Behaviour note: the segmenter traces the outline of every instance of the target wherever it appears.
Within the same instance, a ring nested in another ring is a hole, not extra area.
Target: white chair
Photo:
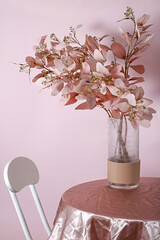
[[[45,229],[49,237],[51,234],[51,230],[48,223],[44,212],[39,198],[34,185],[38,183],[39,179],[39,173],[37,168],[35,164],[30,159],[23,157],[18,157],[8,162],[4,170],[4,178],[5,182],[10,194],[19,219],[26,238],[28,240],[32,240],[32,238],[28,227],[24,216],[18,200],[16,193],[22,190],[24,187],[29,186],[37,208],[42,221]]]

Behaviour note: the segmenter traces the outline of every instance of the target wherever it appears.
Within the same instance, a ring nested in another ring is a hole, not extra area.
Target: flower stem
[[[122,113],[120,120],[118,127],[118,129],[115,124],[114,119],[110,111],[106,109],[102,103],[99,103],[99,106],[106,111],[110,119],[117,134],[117,142],[115,148],[115,156],[114,158],[117,159],[117,163],[118,162],[127,162],[129,161],[129,157],[128,152],[126,148],[127,132],[127,121],[124,115]],[[123,138],[123,126],[125,129],[125,135],[123,140]],[[118,157],[119,155],[118,160],[117,158],[117,150],[118,152]],[[123,124],[123,121],[125,121],[125,124]]]

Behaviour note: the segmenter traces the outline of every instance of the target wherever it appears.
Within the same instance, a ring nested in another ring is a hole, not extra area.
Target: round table
[[[139,187],[131,190],[123,190],[113,189],[107,186],[107,180],[99,180],[85,183],[72,187],[63,194],[57,212],[51,236],[48,240],[117,240],[160,240],[160,178],[141,178]]]

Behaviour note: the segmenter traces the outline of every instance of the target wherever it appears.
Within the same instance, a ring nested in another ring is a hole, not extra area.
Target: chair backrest
[[[29,159],[25,157],[17,157],[7,163],[4,170],[4,178],[5,182],[10,194],[15,208],[21,224],[23,230],[26,238],[28,240],[32,240],[32,238],[23,213],[16,194],[17,193],[23,189],[24,187],[29,186],[36,205],[45,229],[49,237],[51,233],[51,230],[48,223],[43,209],[41,203],[34,185],[38,183],[39,179],[39,173],[37,168],[35,164]]]

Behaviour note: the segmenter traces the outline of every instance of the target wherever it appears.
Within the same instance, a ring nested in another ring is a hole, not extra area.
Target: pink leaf
[[[128,44],[128,45],[132,46],[132,43],[130,38],[126,32],[125,34],[121,28],[119,28],[120,35]]]
[[[88,57],[87,63],[88,62],[89,63],[91,70],[92,71],[96,71],[96,67],[97,61],[92,57]]]
[[[120,119],[121,115],[119,111],[120,110],[112,110],[112,116],[117,119]]]
[[[140,125],[147,128],[150,127],[150,121],[145,119],[138,121],[139,125]]]
[[[147,25],[142,29],[146,30],[154,24],[149,24],[151,25]]]
[[[140,36],[140,31],[136,23],[136,38],[139,39],[141,35]]]
[[[45,36],[42,36],[40,40],[40,44],[44,44],[45,42],[45,38],[46,40],[47,35],[43,35]]]
[[[69,105],[74,103],[78,101],[77,100],[75,97],[79,94],[74,93],[70,93],[70,97],[66,104],[64,105]]]
[[[120,72],[118,73],[116,73],[111,76],[115,79],[120,78],[124,78],[124,73]]]
[[[143,16],[141,16],[141,17],[137,19],[137,25],[143,25],[149,20],[150,16],[151,15],[143,14]]]
[[[140,100],[144,95],[144,91],[142,87],[137,87],[135,95],[136,100]]]
[[[142,77],[134,77],[128,80],[129,81],[135,81],[131,83],[128,85],[132,85],[138,83],[144,82],[144,78]]]
[[[86,35],[85,45],[89,50],[90,51],[93,53],[95,49],[98,49],[98,45],[96,41],[93,37]]]
[[[109,36],[110,35],[108,35],[107,34],[103,36],[98,40],[101,41],[105,38]]]
[[[46,55],[46,53],[42,52],[36,52],[35,55],[36,56],[36,60],[39,59],[43,59]]]
[[[151,111],[147,110],[149,109],[144,109],[143,114],[143,119],[149,120],[150,121],[153,117]]]
[[[129,81],[141,80],[145,80],[144,79],[143,77],[133,77],[128,80]]]
[[[36,60],[36,68],[39,69],[43,69],[44,67],[44,61],[43,60],[39,58],[38,60],[36,57],[35,62]]]
[[[119,64],[115,64],[110,70],[111,74],[113,74],[121,72],[122,68],[123,67]]]
[[[131,65],[130,67],[135,71],[140,74],[143,74],[145,71],[145,69],[143,65]]]
[[[149,107],[148,106],[148,110],[152,113],[156,113],[156,112],[153,108]]]
[[[36,62],[34,58],[30,56],[28,56],[28,58],[27,56],[25,60],[30,67],[33,68],[36,66]]]
[[[150,47],[150,44],[146,44],[141,47],[136,51],[135,51],[134,55],[138,55],[136,54],[142,53],[149,48],[147,47]]]
[[[146,108],[147,107],[153,103],[153,101],[152,100],[147,98],[143,98],[142,101],[143,99],[143,104]]]
[[[129,63],[131,63],[137,59],[141,57],[140,56],[136,56],[138,57],[135,57],[129,60]]]
[[[131,122],[132,127],[136,130],[138,125],[135,119],[132,119]]]
[[[124,78],[123,68],[120,64],[116,64],[110,69],[110,73],[111,73],[113,78],[115,79],[120,78]]]
[[[137,52],[142,53],[150,47],[150,44],[147,44],[143,45],[140,49],[139,47],[139,51]]]
[[[83,102],[85,103],[82,103],[75,108],[77,110],[83,110],[88,109],[88,107],[87,102]]]
[[[95,97],[97,98],[97,97],[101,99],[101,100],[108,101],[110,99],[110,95],[111,95],[109,91],[108,90],[107,88],[107,93],[104,95],[99,92],[94,92]]]
[[[113,53],[117,58],[124,59],[126,55],[126,51],[124,47],[119,43],[118,42],[114,42],[111,46],[111,49]]]
[[[43,72],[36,75],[32,80],[32,82],[36,82],[39,78],[44,77],[49,73],[51,72],[49,71],[45,71],[47,72]]]
[[[109,47],[103,44],[100,44],[100,47],[105,50],[107,51],[112,49],[109,48]]]
[[[88,94],[87,97],[87,105],[89,109],[93,109],[96,105],[96,99],[94,95],[92,94]]]

